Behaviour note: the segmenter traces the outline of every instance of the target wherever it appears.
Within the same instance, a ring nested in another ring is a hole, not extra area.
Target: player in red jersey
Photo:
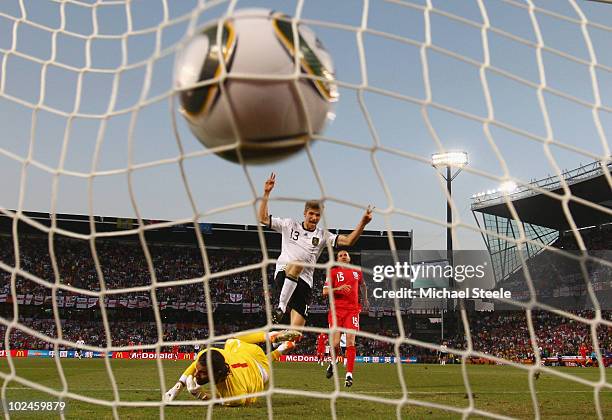
[[[335,310],[330,307],[328,315],[329,328],[334,326],[351,330],[359,330],[359,315],[361,311],[361,306],[359,302],[359,290],[362,289],[362,300],[364,307],[368,308],[367,291],[361,270],[343,267],[333,267],[330,272],[330,277],[326,282],[322,292],[326,296],[333,291]],[[355,343],[355,334],[346,332],[346,371],[345,387],[351,387],[353,382],[353,371],[356,354]],[[337,331],[333,333],[330,345],[334,347],[336,356],[340,354],[340,343],[342,332]],[[351,258],[347,250],[340,250],[337,254],[337,261],[344,264],[350,264]],[[327,369],[326,376],[330,379],[333,375],[333,367],[337,361],[332,360]]]
[[[586,367],[587,363],[587,348],[585,343],[582,343],[579,348],[579,351],[581,359],[582,367]]]
[[[317,358],[318,362],[322,365],[324,364],[325,354],[325,350],[328,343],[328,335],[324,333],[320,333],[317,338]]]
[[[177,345],[173,345],[172,350],[172,358],[176,361],[178,360],[179,356],[179,346]]]

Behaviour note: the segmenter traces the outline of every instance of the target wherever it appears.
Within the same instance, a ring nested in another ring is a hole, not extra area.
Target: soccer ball
[[[291,19],[285,15],[262,9],[244,9],[223,20],[210,23],[189,40],[177,57],[174,76],[175,89],[179,92],[181,112],[194,135],[208,148],[231,146],[216,153],[220,156],[234,162],[239,162],[239,153],[246,163],[264,163],[281,159],[301,150],[313,135],[321,132],[338,96],[332,59],[314,33],[304,25],[298,24],[295,37]]]

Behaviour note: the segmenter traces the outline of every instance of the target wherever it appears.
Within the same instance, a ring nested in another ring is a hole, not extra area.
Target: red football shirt
[[[319,335],[317,338],[317,351],[322,353],[323,352],[324,352],[326,344],[327,344],[327,334],[319,334]]]
[[[361,311],[361,306],[359,303],[359,285],[363,280],[362,271],[341,267],[333,267],[330,273],[332,288],[336,288],[344,285],[348,285],[351,287],[349,291],[334,291],[335,307],[342,310],[350,310]],[[329,286],[330,278],[325,282],[325,286]]]

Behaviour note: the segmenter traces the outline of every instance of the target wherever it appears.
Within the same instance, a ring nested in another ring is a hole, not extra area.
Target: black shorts
[[[288,303],[288,307],[296,311],[307,320],[308,314],[308,309],[311,301],[312,289],[304,280],[300,278],[296,287]],[[277,274],[274,281],[277,291],[277,295],[279,298],[285,279],[285,271],[281,270]]]

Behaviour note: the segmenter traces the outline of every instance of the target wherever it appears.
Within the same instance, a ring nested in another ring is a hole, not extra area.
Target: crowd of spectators
[[[129,321],[109,322],[110,344],[107,340],[104,324],[100,321],[86,321],[70,320],[61,320],[62,339],[73,343],[82,338],[88,346],[106,348],[108,344],[113,347],[122,347],[155,345],[159,340],[156,322],[141,322]],[[52,340],[58,338],[55,320],[51,318],[30,317],[21,319],[19,326],[12,328],[9,334],[10,347],[16,349],[33,349],[38,350],[53,349],[55,344],[51,341],[29,334],[20,327],[24,326],[48,337]],[[199,323],[162,323],[163,343],[168,343],[195,340],[205,340],[209,338],[209,329],[207,324]],[[249,328],[248,321],[237,319],[230,323],[222,323],[215,327],[215,335],[224,335]],[[193,346],[189,345],[179,346],[180,351],[188,352],[193,351]],[[74,346],[59,343],[59,350],[73,350]],[[1,325],[0,330],[1,337],[4,338],[7,330],[7,326]],[[170,351],[171,345],[162,346],[162,351]],[[0,340],[0,348],[4,348],[4,340]]]
[[[514,361],[531,360],[534,356],[534,344],[542,357],[548,357],[570,355],[577,355],[579,349],[582,345],[586,346],[590,355],[594,347],[589,323],[558,315],[552,312],[544,311],[532,311],[533,332],[536,339],[535,344],[531,339],[526,312],[520,311],[513,311],[503,312],[499,311],[488,313],[475,313],[470,316],[470,331],[474,350],[490,355]],[[612,328],[601,324],[597,327],[597,337],[599,346],[602,352],[612,352]],[[448,342],[449,347],[460,348],[465,348],[465,337],[456,337]],[[571,313],[587,320],[594,319],[594,311],[579,311]],[[612,320],[612,311],[602,311],[602,319]]]
[[[147,243],[147,249],[152,261],[149,265],[141,244],[137,239],[100,239],[95,242],[95,259],[90,241],[59,237],[53,240],[51,253],[49,238],[44,236],[23,236],[19,238],[19,264],[21,269],[50,284],[62,284],[89,291],[100,291],[103,284],[107,290],[114,290],[153,285],[153,276],[158,284],[155,290],[157,301],[198,302],[204,301],[205,291],[204,281],[200,281],[206,272],[212,274],[208,281],[212,303],[247,303],[263,305],[265,301],[262,268],[257,266],[264,259],[261,251],[238,249],[207,249],[204,256],[199,247],[182,244],[167,244]],[[570,287],[564,296],[586,293],[579,263],[574,259],[549,251],[544,251],[528,261],[529,273],[539,296],[553,297],[563,287]],[[610,254],[602,256],[596,253],[606,252],[612,246],[608,227],[603,226],[583,233],[583,238],[587,247],[600,257],[610,260]],[[34,294],[50,296],[52,288],[18,275],[16,285],[17,294]],[[15,266],[14,243],[10,236],[0,235],[0,261],[9,266]],[[591,282],[603,282],[612,276],[612,266],[589,262],[588,267]],[[312,305],[327,306],[327,299],[320,293],[325,279],[325,269],[316,269],[314,277],[314,289]],[[500,286],[513,291],[527,291],[527,280],[521,269]],[[574,250],[578,247],[573,235],[563,234],[553,246],[569,251]],[[0,294],[10,294],[10,272],[0,269]],[[269,282],[273,278],[274,262],[263,267]],[[113,294],[117,299],[133,297],[133,294]],[[249,266],[254,268],[234,271],[230,274],[223,273]],[[59,288],[58,295],[72,294]],[[319,262],[323,263],[327,260],[325,252]],[[99,271],[94,263],[99,260]],[[271,250],[272,259],[276,256]]]
[[[54,258],[50,256],[48,239],[41,237],[22,237],[19,241],[19,261],[21,269],[51,284],[57,283],[91,291],[100,291],[102,280],[106,289],[111,290],[152,285],[152,272],[159,284],[156,291],[158,301],[171,300],[182,302],[203,301],[205,294],[204,282],[192,281],[203,277],[205,272],[204,258],[199,248],[191,246],[160,244],[148,244],[153,269],[150,268],[139,241],[96,241],[96,252],[102,276],[98,274],[89,242],[72,239],[55,239],[53,248]],[[208,249],[206,255],[210,275],[209,286],[212,303],[243,303],[264,304],[262,272],[260,267],[223,275],[222,272],[246,266],[259,264],[263,259],[262,253],[248,250]],[[51,288],[18,275],[16,285],[17,294],[51,295]],[[10,266],[15,265],[13,240],[7,236],[0,236],[0,261]],[[10,293],[10,272],[0,269],[0,293]],[[315,290],[321,290],[324,282],[325,270],[315,270]],[[313,293],[313,304],[326,304],[321,293]],[[269,280],[274,276],[274,263],[265,266]],[[58,295],[71,294],[58,288]],[[169,281],[185,283],[164,286]],[[114,294],[117,299],[131,295]],[[54,271],[54,260],[58,271]]]
[[[525,312],[508,312],[474,313],[470,315],[470,333],[474,350],[489,355],[518,362],[533,359],[534,355]],[[590,355],[594,348],[589,324],[549,312],[539,311],[532,313],[533,327],[537,347],[542,357],[570,355],[577,355],[581,346],[586,346]],[[155,345],[159,340],[156,322],[109,321],[110,346],[119,347],[138,345]],[[103,323],[99,321],[68,320],[61,320],[62,338],[75,343],[80,337],[90,346],[107,347],[107,338]],[[162,323],[163,343],[209,339],[208,323]],[[265,318],[254,316],[225,315],[215,320],[215,335],[221,335],[264,326]],[[372,356],[395,356],[395,342],[380,340],[358,336],[356,340],[357,354]],[[18,327],[11,329],[9,336],[11,348],[42,349],[53,349],[53,343],[30,335]],[[362,323],[362,330],[380,336],[395,338],[399,336],[394,317],[369,320]],[[53,339],[58,337],[55,319],[35,316],[20,319],[20,324]],[[400,348],[400,356],[417,356],[420,361],[436,361],[438,351],[421,346],[402,344]],[[597,329],[598,344],[603,354],[612,353],[612,328],[601,325]],[[315,352],[317,334],[308,332],[296,348],[295,354],[311,354]],[[452,349],[466,349],[465,334],[445,339],[445,344]],[[593,319],[594,313],[587,311],[573,313],[585,319]],[[187,352],[193,351],[193,345],[182,345],[179,350]],[[612,313],[606,310],[603,314],[603,319],[612,320]],[[407,337],[416,338],[410,330],[404,330]],[[0,325],[0,334],[5,337],[6,327]],[[312,325],[323,327],[321,320]],[[170,351],[170,343],[161,350]],[[62,344],[61,349],[71,348]],[[4,347],[4,339],[0,345]]]
[[[109,323],[109,329],[112,347],[124,347],[132,345],[149,345],[156,344],[158,339],[156,322],[133,322],[124,321]],[[62,339],[73,342],[83,338],[88,346],[106,347],[107,341],[103,323],[99,321],[87,321],[61,320]],[[193,340],[206,340],[209,336],[209,330],[207,324],[191,323],[179,323],[175,324],[163,324],[164,342],[175,342]],[[28,334],[19,328],[13,328],[9,335],[11,348],[32,349],[54,349],[53,342],[41,339]],[[358,354],[374,356],[394,356],[394,343],[364,338],[360,338],[356,340]],[[50,318],[25,318],[20,321],[21,325],[25,326],[53,339],[57,339],[57,328],[54,320]],[[229,322],[225,322],[215,327],[215,335],[223,335],[255,327],[248,319],[235,318]],[[295,354],[312,354],[315,350],[317,333],[306,333],[296,349]],[[379,330],[371,327],[369,332],[389,337],[397,337],[398,333],[391,328]],[[180,351],[193,351],[193,346],[182,345]],[[6,332],[6,326],[0,326],[0,333],[3,338]],[[71,346],[60,345],[60,350],[71,349]],[[162,348],[167,351],[171,349],[169,345]],[[4,345],[3,339],[0,348]],[[266,323],[262,319],[261,324]]]
[[[138,240],[96,240],[94,260],[90,242],[56,237],[50,253],[48,237],[24,236],[19,239],[19,268],[51,284],[62,284],[89,291],[100,291],[102,286],[109,290],[151,285],[153,276],[159,284],[155,290],[157,301],[203,302],[205,294],[204,282],[188,280],[201,279],[207,272],[213,275],[208,280],[211,299],[214,304],[264,304],[262,269],[256,266],[264,259],[261,252],[236,249],[207,249],[205,257],[197,246],[148,243],[150,265]],[[474,350],[511,360],[520,360],[533,358],[533,348],[525,312],[520,311],[498,312],[470,314],[470,329]],[[532,316],[536,345],[544,356],[576,354],[579,346],[593,347],[590,325],[544,311],[536,311]],[[110,345],[119,346],[155,344],[159,340],[156,322],[130,320],[125,318],[110,321]],[[82,337],[90,346],[107,347],[107,338],[101,321],[69,319],[62,319],[62,338],[74,342]],[[188,323],[167,322],[163,326],[163,342],[203,339],[208,338],[208,325],[200,321]],[[547,258],[555,270],[539,270],[553,277],[551,281],[562,282],[575,265],[571,260],[559,262],[557,254],[541,254],[528,262],[533,275]],[[222,322],[215,320],[216,334],[225,334],[266,324],[261,314],[251,316],[235,315]],[[41,309],[39,315],[28,314],[20,323],[52,338],[57,338],[57,327],[48,310]],[[373,356],[394,356],[394,343],[358,337],[356,352]],[[41,349],[53,347],[48,341],[37,339],[18,329],[12,329],[9,335],[11,347]],[[588,248],[602,251],[610,248],[610,236],[606,228],[598,228],[583,236]],[[18,275],[16,284],[17,294],[51,295],[52,288]],[[399,333],[393,321],[381,324],[381,322],[363,323],[362,330],[389,337],[397,337]],[[11,236],[0,236],[0,261],[8,266],[15,266],[14,244]],[[326,306],[326,300],[320,292],[325,278],[325,270],[315,270],[313,305]],[[607,351],[612,351],[612,329],[600,325],[597,330],[599,346]],[[422,347],[404,345],[400,347],[402,354],[433,358],[436,352]],[[308,333],[298,348],[297,353],[310,353],[314,351],[316,334]],[[10,272],[0,269],[0,294],[10,294]],[[576,249],[575,238],[564,234],[555,246],[567,250]],[[450,348],[465,348],[465,335],[445,339]],[[601,278],[612,278],[612,270],[606,266],[595,267]],[[273,277],[274,263],[265,267],[268,280]],[[237,270],[230,275],[222,272],[252,265],[256,267],[246,270]],[[593,318],[593,312],[576,312],[580,317]],[[188,281],[183,284],[164,286],[173,281]],[[604,311],[603,316],[611,320],[610,311]],[[58,288],[57,295],[71,294]],[[7,327],[1,326],[0,333],[3,337]],[[115,294],[117,299],[131,295]]]

